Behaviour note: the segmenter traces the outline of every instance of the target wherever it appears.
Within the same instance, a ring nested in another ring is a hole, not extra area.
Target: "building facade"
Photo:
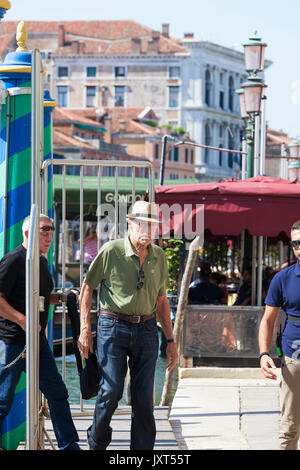
[[[240,150],[243,125],[240,115],[238,99],[235,91],[245,79],[244,56],[241,52],[205,41],[196,40],[192,34],[186,34],[183,39],[170,38],[169,25],[163,24],[161,31],[156,31],[131,21],[91,21],[87,22],[27,22],[28,36],[28,49],[38,47],[42,52],[45,71],[45,86],[61,107],[70,110],[93,110],[97,121],[105,114],[105,109],[110,109],[113,120],[113,109],[152,109],[158,119],[159,125],[164,125],[170,133],[182,130],[196,143],[216,147]],[[230,153],[194,147],[192,154],[194,173],[199,181],[208,181],[239,176],[240,158]],[[3,40],[2,57],[15,47],[16,22],[4,22],[0,35]],[[161,138],[158,132],[151,140]]]

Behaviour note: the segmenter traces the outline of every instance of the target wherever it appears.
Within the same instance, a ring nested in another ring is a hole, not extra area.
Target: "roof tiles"
[[[63,24],[64,34],[64,44],[57,47],[56,53],[64,55],[72,54],[76,53],[76,41],[84,43],[84,47],[77,53],[84,54],[102,54],[113,55],[144,54],[170,54],[186,52],[186,49],[174,39],[165,37],[148,27],[139,24],[133,21],[59,21],[27,21],[26,23],[28,34],[33,33],[51,33],[59,35],[59,30]],[[1,24],[1,30],[0,35],[2,41],[7,34],[15,35],[18,23],[17,21],[6,21]],[[134,45],[132,40],[138,40],[138,46]]]

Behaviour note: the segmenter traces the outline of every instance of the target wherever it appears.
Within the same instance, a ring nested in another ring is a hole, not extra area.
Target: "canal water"
[[[80,404],[80,393],[79,378],[76,364],[75,355],[67,355],[66,358],[66,385],[68,389],[69,395],[69,400],[70,404]],[[155,377],[155,404],[159,405],[162,392],[165,375],[166,359],[165,357],[159,356],[157,361]],[[174,374],[173,383],[171,397],[171,401],[175,393],[177,385],[177,375],[176,370]],[[56,361],[60,373],[62,373],[62,358],[57,356]],[[120,405],[126,405],[126,397],[125,386],[122,400],[120,401]],[[95,403],[95,398],[87,401],[85,402],[91,404]]]

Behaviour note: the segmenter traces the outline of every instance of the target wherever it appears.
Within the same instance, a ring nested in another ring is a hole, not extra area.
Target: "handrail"
[[[26,261],[26,368],[27,372],[26,377],[26,415],[27,419],[26,440],[26,450],[37,450],[39,445],[39,413],[40,403],[39,380],[39,314],[40,308],[39,285],[40,261],[39,238],[40,202],[40,196],[41,188],[40,179],[41,157],[43,153],[43,111],[42,72],[41,55],[40,50],[36,49],[32,52],[31,119],[31,209],[30,215]]]
[[[39,276],[36,274],[39,273],[39,214],[38,205],[33,204],[31,208],[28,237],[28,243],[26,257],[26,353],[26,419],[27,423],[26,436],[26,446],[27,450],[36,450],[38,446],[39,414],[39,309]]]

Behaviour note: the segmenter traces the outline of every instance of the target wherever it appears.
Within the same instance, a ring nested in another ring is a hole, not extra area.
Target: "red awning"
[[[178,212],[178,207],[187,214],[187,218],[191,220],[195,229],[197,210],[199,214],[200,206],[204,204],[204,230],[209,231],[216,236],[239,236],[243,229],[247,229],[251,235],[264,236],[275,238],[280,236],[289,237],[291,225],[300,218],[300,186],[298,182],[262,176],[242,180],[229,180],[222,182],[161,186],[155,187],[155,200],[161,208],[165,203],[169,208],[175,204]],[[182,221],[182,216],[170,213],[171,229],[177,229]],[[163,223],[163,232],[168,224],[162,209]]]

